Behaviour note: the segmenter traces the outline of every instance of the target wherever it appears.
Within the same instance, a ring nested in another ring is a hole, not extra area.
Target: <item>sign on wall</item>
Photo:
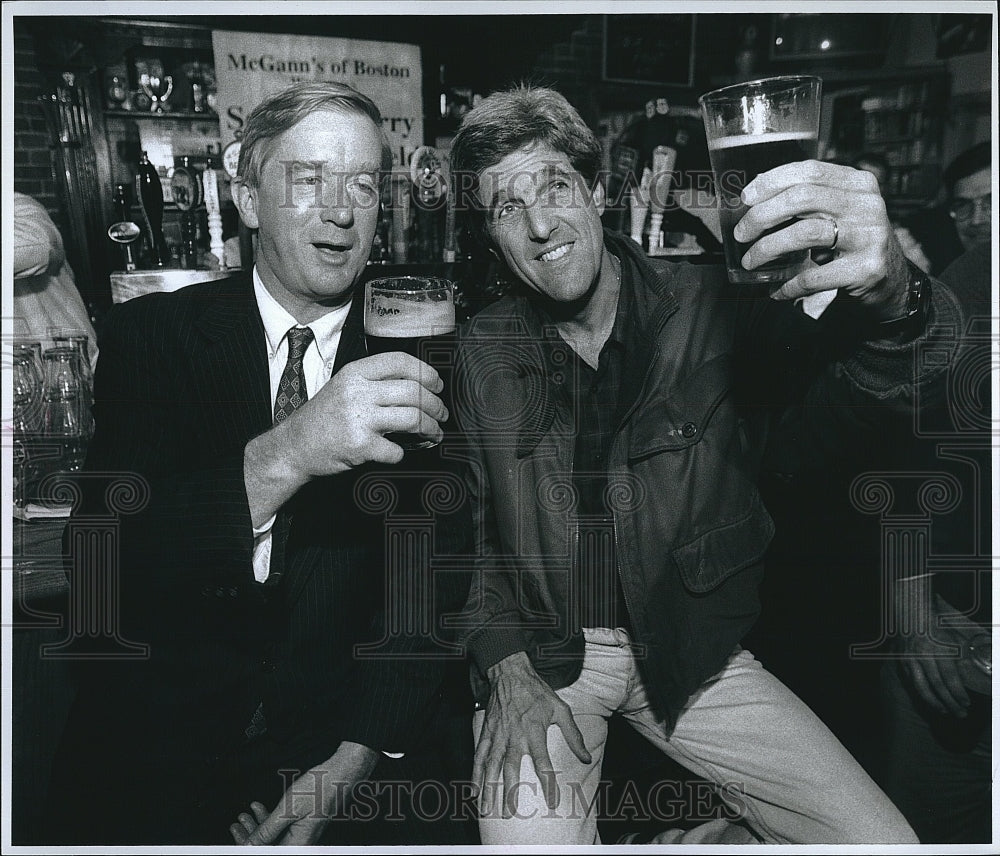
[[[217,85],[217,108],[220,118],[221,142],[228,161],[239,149],[229,144],[240,139],[247,115],[264,97],[298,80],[326,80],[346,83],[371,98],[379,107],[393,152],[394,167],[407,167],[415,149],[423,143],[421,54],[418,45],[286,34],[214,30],[212,34]]]

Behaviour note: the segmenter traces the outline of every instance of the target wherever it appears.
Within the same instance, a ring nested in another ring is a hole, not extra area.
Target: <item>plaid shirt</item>
[[[564,341],[549,351],[550,373],[558,395],[562,395],[576,426],[573,481],[578,499],[576,515],[579,526],[579,540],[576,551],[573,584],[574,600],[571,621],[578,621],[577,627],[629,627],[617,565],[612,513],[604,497],[608,485],[607,458],[611,439],[622,417],[637,393],[637,384],[623,377],[626,348],[640,340],[635,329],[633,287],[627,265],[622,264],[622,279],[615,322],[608,339],[602,348],[596,370],[589,365]]]

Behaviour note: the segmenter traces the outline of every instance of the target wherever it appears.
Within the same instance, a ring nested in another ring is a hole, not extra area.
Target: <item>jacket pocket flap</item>
[[[767,550],[775,530],[773,522],[755,490],[749,513],[735,522],[710,530],[692,541],[674,549],[672,555],[678,566],[685,586],[692,592],[701,593],[709,591],[734,574],[759,562]]]
[[[658,399],[647,401],[641,408],[642,416],[635,421],[629,448],[629,459],[635,460],[663,451],[685,448],[699,442],[712,416],[730,389],[732,360],[731,355],[727,353],[713,358],[702,364],[683,382]]]

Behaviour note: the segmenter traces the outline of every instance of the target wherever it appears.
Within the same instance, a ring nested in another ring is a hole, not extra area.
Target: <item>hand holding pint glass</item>
[[[455,325],[454,286],[449,280],[435,277],[398,276],[371,280],[366,284],[364,315],[365,336],[369,355],[399,351],[406,353],[433,366],[448,383],[446,369],[450,366]],[[438,442],[410,434],[390,433],[385,437],[405,449],[433,448]]]
[[[783,283],[802,270],[808,258],[808,250],[799,250],[750,270],[745,269],[741,261],[750,244],[741,243],[734,238],[733,230],[749,209],[741,200],[742,189],[760,174],[784,164],[817,157],[822,82],[817,77],[791,76],[770,78],[733,85],[706,94],[700,97],[711,163],[715,176],[726,264],[730,282],[734,284]],[[786,227],[787,221],[769,230],[768,235]]]

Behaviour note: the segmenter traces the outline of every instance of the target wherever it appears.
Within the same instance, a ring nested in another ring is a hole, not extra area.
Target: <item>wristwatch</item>
[[[931,294],[931,278],[907,258],[908,275],[907,292],[907,310],[903,316],[879,323],[876,331],[878,338],[885,339],[898,337],[903,341],[910,341],[918,337],[923,331],[926,323]]]

